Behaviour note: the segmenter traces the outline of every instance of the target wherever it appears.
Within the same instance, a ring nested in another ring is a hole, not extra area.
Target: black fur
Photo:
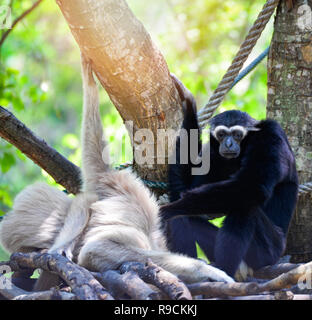
[[[240,125],[246,127],[257,127],[260,131],[250,131],[240,144],[241,151],[238,157],[233,159],[226,159],[219,154],[219,142],[210,134],[210,170],[207,175],[195,176],[191,175],[192,164],[184,165],[179,163],[180,141],[178,137],[176,146],[177,164],[169,166],[169,187],[171,203],[162,207],[162,215],[168,220],[168,237],[170,249],[196,258],[196,252],[195,241],[199,244],[210,260],[217,266],[233,277],[242,259],[250,267],[256,270],[266,265],[275,264],[284,251],[287,232],[296,203],[298,190],[298,180],[294,156],[284,132],[278,123],[272,120],[257,121],[244,112],[233,110],[216,115],[210,122],[212,128],[221,125],[229,126]],[[183,126],[189,133],[191,129],[199,129],[194,101],[187,99],[184,109],[184,118]],[[222,228],[218,229],[202,217],[206,215],[214,217],[226,215]],[[201,143],[199,138],[198,144],[201,151]]]

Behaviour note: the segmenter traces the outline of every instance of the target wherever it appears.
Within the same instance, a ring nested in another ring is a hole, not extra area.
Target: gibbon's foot
[[[196,259],[198,263],[197,266],[196,271],[194,271],[194,275],[189,278],[193,278],[191,282],[197,282],[206,281],[221,282],[230,283],[234,283],[235,281],[232,277],[228,276],[225,272],[213,266],[208,264],[204,261]],[[183,281],[190,282],[185,280],[187,279],[183,279],[183,275],[179,275],[179,278]]]
[[[253,269],[249,267],[248,266],[244,261],[242,261],[239,266],[234,276],[235,280],[239,282],[243,282],[247,280],[248,276],[253,276]]]
[[[74,246],[74,242],[72,243],[70,243],[59,248],[51,248],[49,251],[49,253],[53,254],[54,253],[59,254],[66,257],[68,260],[72,261],[73,257],[73,255],[72,250]]]
[[[206,266],[207,268],[208,266],[210,275],[208,277],[209,280],[218,282],[233,283],[235,282],[235,280],[229,276],[223,271],[210,265],[206,264]]]

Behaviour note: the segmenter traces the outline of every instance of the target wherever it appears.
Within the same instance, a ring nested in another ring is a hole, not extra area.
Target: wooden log
[[[272,279],[277,277],[283,273],[285,273],[296,268],[300,266],[302,264],[282,263],[281,264],[277,264],[272,266],[267,266],[258,270],[255,270],[253,273],[253,277],[260,279]]]
[[[184,283],[174,275],[170,273],[162,268],[156,265],[149,259],[146,265],[136,262],[127,262],[123,264],[120,268],[121,273],[132,271],[137,273],[141,279],[148,283],[153,284],[166,294],[170,299],[175,300],[191,300],[192,297],[188,289]]]
[[[240,296],[244,296],[253,294],[257,294],[260,290],[259,284],[255,283],[238,283],[240,282],[229,284],[217,282],[200,282],[202,283],[188,284],[188,288],[193,296],[196,295],[204,295],[212,297],[217,297]]]
[[[92,273],[93,275],[116,299],[121,297],[123,294],[127,294],[131,299],[138,300],[160,300],[160,294],[154,291],[135,273],[131,271],[121,274],[117,271],[110,270],[105,272],[99,273]]]
[[[113,300],[113,298],[92,275],[89,271],[74,263],[63,256],[58,254],[36,253],[15,253],[11,255],[9,263],[13,270],[20,268],[26,268],[35,269],[39,268],[57,274],[71,287],[72,291],[77,297],[80,300]]]

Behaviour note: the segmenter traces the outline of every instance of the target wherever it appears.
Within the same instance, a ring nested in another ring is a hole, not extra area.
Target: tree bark
[[[312,141],[311,137],[312,129],[312,25],[311,16],[312,0],[297,0],[292,9],[287,8],[285,1],[281,1],[275,21],[274,32],[268,63],[268,117],[273,118],[280,122],[288,136],[296,157],[300,183],[312,181]],[[300,197],[289,232],[286,253],[291,255],[291,262],[306,262],[312,260],[312,210],[311,193]],[[307,18],[302,17],[303,7]]]
[[[154,161],[157,154],[156,150],[157,142],[162,143],[165,139],[161,138],[157,139],[157,129],[179,129],[182,118],[181,102],[171,77],[166,63],[159,49],[155,46],[146,30],[133,14],[124,0],[56,0],[82,52],[92,60],[93,68],[99,80],[109,95],[111,100],[119,112],[123,120],[133,122],[133,136],[140,129],[144,128],[152,130],[154,138],[150,151],[155,153],[148,159]],[[139,165],[136,162],[136,168],[141,178],[149,180],[160,181],[166,181],[167,164]],[[145,137],[140,137],[137,141],[133,141],[134,151],[140,153],[140,148],[145,148]],[[131,134],[131,128],[127,127],[128,130]],[[165,157],[162,161],[166,162],[167,157]]]

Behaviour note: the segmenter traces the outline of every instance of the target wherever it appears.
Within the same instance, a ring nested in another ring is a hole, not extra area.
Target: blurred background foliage
[[[80,68],[80,53],[66,23],[54,1],[45,0],[36,9],[16,26],[0,48],[0,104],[11,111],[32,130],[75,164],[80,165],[80,146],[79,137],[82,103]],[[141,20],[164,55],[171,72],[175,73],[191,91],[195,95],[199,108],[205,104],[225,72],[249,29],[264,4],[264,0],[228,0],[224,1],[214,0],[161,0],[150,2],[135,0],[127,0],[136,17]],[[0,216],[9,210],[16,194],[29,184],[40,180],[55,184],[51,178],[16,149],[0,138]],[[266,93],[266,65],[264,61],[257,69],[234,88],[218,111],[236,108],[250,113],[253,117],[260,119],[265,117]],[[124,131],[122,121],[104,90],[101,90],[101,111],[106,135],[111,143],[111,153],[116,165],[131,159],[131,148],[124,154],[120,153],[121,137]],[[11,0],[0,0],[0,5],[12,5],[12,21],[35,2],[28,0],[17,1]],[[272,28],[272,20],[246,64],[247,64],[270,44]],[[124,138],[123,143],[128,144],[129,140]],[[0,30],[0,36],[7,30]]]

